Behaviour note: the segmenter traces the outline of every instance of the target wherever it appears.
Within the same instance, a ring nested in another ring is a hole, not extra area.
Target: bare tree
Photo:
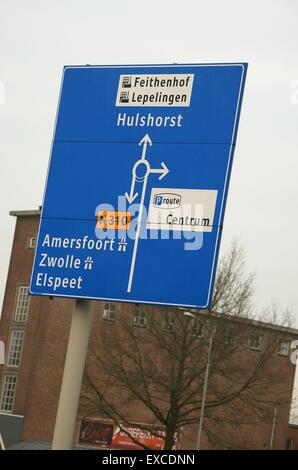
[[[115,324],[106,323],[93,334],[85,375],[80,412],[86,415],[95,413],[115,420],[118,424],[136,421],[136,408],[142,422],[161,425],[166,429],[165,449],[171,449],[174,443],[176,431],[183,428],[185,432],[198,423],[202,402],[202,393],[206,368],[207,351],[211,331],[214,337],[204,424],[204,430],[207,440],[216,448],[245,447],[245,443],[237,440],[239,425],[245,425],[248,432],[257,424],[268,427],[271,419],[273,404],[289,406],[280,386],[284,372],[273,368],[270,360],[276,349],[277,336],[269,328],[263,340],[262,350],[247,359],[248,338],[256,333],[257,325],[248,319],[252,309],[253,276],[245,273],[244,252],[236,243],[220,264],[215,287],[212,312],[193,311],[197,318],[186,317],[181,309],[171,310],[146,306],[146,328],[132,327],[132,314],[145,312],[143,307],[135,306],[132,311],[124,307]]]
[[[252,317],[253,313],[252,308],[253,304],[254,282],[255,275],[252,273],[246,273],[245,257],[245,252],[243,247],[237,241],[233,241],[230,251],[219,261],[212,302],[212,311],[223,314],[231,315],[235,315],[243,318]]]
[[[297,391],[293,394],[292,401],[290,418],[290,422],[297,425],[298,423],[298,396]]]

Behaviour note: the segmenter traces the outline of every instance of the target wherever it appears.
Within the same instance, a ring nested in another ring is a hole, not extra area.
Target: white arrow
[[[130,192],[130,194],[129,195],[126,191],[125,195],[128,202],[130,204],[137,198],[138,194],[139,193],[135,193],[134,195],[135,178],[133,176],[132,180]]]
[[[169,170],[163,161],[160,169],[151,169],[149,161],[146,158],[147,145],[152,145],[152,141],[147,133],[138,144],[143,145],[142,152],[142,157],[135,164],[132,170],[132,179],[130,191],[130,194],[124,193],[130,205],[138,195],[138,193],[134,194],[134,190],[136,182],[140,184],[142,181],[143,185],[141,194],[141,198],[139,206],[139,211],[137,223],[137,227],[135,237],[132,257],[127,288],[127,292],[131,292],[134,273],[136,259],[140,234],[141,225],[142,221],[145,197],[146,190],[148,177],[151,173],[160,174],[159,180],[163,179],[169,172]],[[139,177],[137,173],[137,168],[141,168],[143,169],[143,172]]]
[[[146,153],[148,142],[151,147],[152,143],[152,142],[148,134],[146,134],[141,140],[139,143],[139,145],[141,145],[143,144],[142,156],[141,159],[144,160],[145,160]]]
[[[150,173],[160,173],[159,180],[163,179],[169,172],[169,170],[165,164],[164,162],[161,163],[162,169],[150,169]]]

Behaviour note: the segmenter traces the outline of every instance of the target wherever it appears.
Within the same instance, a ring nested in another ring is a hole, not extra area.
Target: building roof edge
[[[41,212],[39,208],[38,210],[13,210],[9,211],[9,215],[11,216],[20,217],[35,216],[39,216]]]

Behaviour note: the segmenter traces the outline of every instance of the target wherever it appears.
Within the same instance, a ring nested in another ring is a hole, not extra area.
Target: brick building
[[[288,431],[288,435],[286,443],[286,449],[289,450],[298,450],[298,424],[296,424],[290,423],[289,426]]]
[[[39,211],[17,211],[9,214],[16,217],[16,226],[4,298],[0,329],[0,338],[6,345],[6,365],[0,365],[0,433],[1,429],[1,414],[23,417],[19,441],[31,443],[51,443],[54,426],[74,300],[60,298],[34,297],[28,296],[28,287],[30,278],[39,221]],[[271,406],[272,410],[269,414],[268,421],[261,426],[237,427],[237,434],[242,435],[238,444],[240,448],[263,448],[285,449],[288,435],[288,425],[295,369],[290,360],[290,343],[298,337],[298,330],[247,320],[241,320],[242,330],[250,332],[246,348],[239,360],[246,364],[256,361],[262,349],[262,345],[270,335],[277,339],[278,347],[270,359],[270,369],[281,374],[282,379],[278,385],[280,399]],[[144,310],[136,310],[131,304],[107,304],[103,302],[95,302],[92,334],[105,328],[114,322],[116,313],[132,317],[132,328],[144,326]],[[192,427],[186,432],[181,434],[180,444],[182,448],[194,448],[197,425]],[[136,411],[137,415],[130,419],[140,422],[146,422],[146,411],[141,408]],[[203,442],[203,448],[215,448],[205,435]],[[154,311],[158,311],[163,315],[168,314],[168,309],[151,307]],[[228,318],[225,322],[235,322]]]

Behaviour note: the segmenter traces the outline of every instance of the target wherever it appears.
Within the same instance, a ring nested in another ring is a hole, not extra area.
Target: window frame
[[[13,410],[15,401],[17,386],[17,375],[15,374],[5,373],[7,374],[3,374],[3,377],[1,385],[0,402],[0,412],[11,414],[13,413]],[[11,382],[9,385],[6,381],[6,379],[14,379],[14,383]],[[13,388],[13,392],[12,399],[9,393],[10,393]],[[6,396],[4,393],[6,389]],[[6,400],[4,403],[4,399]],[[5,386],[8,385],[8,387]]]
[[[193,335],[195,338],[200,339],[204,337],[204,330],[206,326],[202,323],[204,322],[198,320],[194,320],[193,331]]]
[[[289,356],[290,346],[290,341],[286,339],[280,338],[278,341],[277,354],[280,356],[287,357]],[[285,352],[281,351],[280,346],[282,343],[285,344],[287,344],[287,351]]]
[[[102,319],[105,321],[115,322],[116,320],[116,304],[115,304],[111,302],[107,302],[104,304],[104,308],[102,314]]]
[[[16,368],[20,367],[24,345],[25,335],[25,329],[19,328],[12,328],[10,333],[9,346],[7,356],[7,362],[6,364],[7,368]],[[11,363],[10,360],[15,361],[15,357],[17,357],[19,361],[15,364]],[[14,338],[15,333],[22,334],[18,337]],[[13,344],[14,341],[14,347],[16,348],[14,351],[12,350]],[[19,343],[19,342],[21,338],[21,343]]]
[[[37,242],[37,235],[32,234],[31,236],[30,234],[28,241],[27,248],[31,250],[35,250]],[[34,243],[31,242],[34,240]]]
[[[133,327],[146,328],[148,319],[147,311],[138,309],[133,311],[133,317],[132,321]]]
[[[17,287],[16,297],[15,304],[13,319],[14,322],[23,324],[27,323],[30,304],[29,287],[29,285],[25,284],[19,284]],[[21,290],[25,288],[27,291],[27,299],[23,298],[22,300],[21,296],[24,295],[25,294],[21,294]],[[24,314],[24,305],[21,305],[27,302],[26,308],[26,312]],[[22,311],[18,313],[18,309]]]
[[[249,348],[250,349],[254,351],[262,351],[263,343],[263,335],[256,333],[251,333],[249,336],[248,340],[248,344]],[[252,338],[254,337],[258,337],[260,341],[259,342],[259,346],[256,346],[252,344]]]
[[[290,437],[287,437],[286,442],[285,450],[293,450],[294,446],[294,438]]]
[[[167,313],[166,313],[164,318],[163,319],[163,329],[167,332],[174,332],[176,327],[176,321],[175,314]]]
[[[223,343],[227,345],[232,344],[233,340],[234,342],[235,333],[234,328],[230,326],[226,326],[224,330],[223,339]],[[227,334],[227,331],[231,332],[229,333],[231,334]]]

